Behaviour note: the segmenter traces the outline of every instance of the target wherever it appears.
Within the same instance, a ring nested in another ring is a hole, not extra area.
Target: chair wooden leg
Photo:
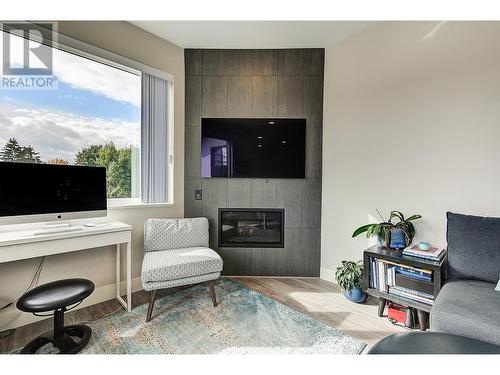
[[[149,303],[147,315],[146,322],[149,322],[151,319],[153,309],[156,296],[156,290],[153,290],[149,292]]]
[[[217,303],[215,291],[214,286],[214,284],[212,280],[210,281],[208,281],[208,285],[211,297],[213,304],[214,307],[217,307]]]

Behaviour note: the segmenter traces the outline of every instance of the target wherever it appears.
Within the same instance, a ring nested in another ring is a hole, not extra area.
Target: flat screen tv
[[[305,178],[305,153],[306,119],[231,118],[203,118],[201,133],[201,177],[258,178]]]
[[[29,222],[61,220],[92,217],[105,216],[107,212],[106,169],[102,167],[94,167],[11,162],[0,162],[0,224],[11,224]]]

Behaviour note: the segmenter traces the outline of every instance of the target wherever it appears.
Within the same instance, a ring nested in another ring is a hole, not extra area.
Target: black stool
[[[402,333],[394,334],[383,339],[378,342],[369,350],[368,354],[500,354],[500,346],[470,338],[450,334],[435,332],[411,332],[407,333]]]
[[[44,316],[39,313],[54,311],[54,330],[36,338],[29,343],[22,349],[21,353],[36,353],[40,348],[49,343],[58,349],[60,354],[73,353],[77,353],[83,349],[90,339],[92,332],[91,328],[84,325],[76,325],[64,326],[64,312],[67,311],[67,307],[75,304],[79,304],[95,290],[95,284],[89,280],[76,278],[73,279],[67,279],[51,282],[37,287],[24,294],[18,301],[16,306],[20,310],[26,312],[30,312],[38,316]]]

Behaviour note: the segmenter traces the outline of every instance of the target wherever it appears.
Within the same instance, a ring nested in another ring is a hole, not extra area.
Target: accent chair
[[[149,304],[146,321],[151,320],[157,290],[207,282],[214,307],[218,306],[213,281],[218,279],[223,268],[223,260],[215,251],[209,248],[209,224],[207,218],[186,218],[184,219],[149,219],[145,222],[144,233],[144,257],[142,265],[141,279],[144,290],[149,291]]]

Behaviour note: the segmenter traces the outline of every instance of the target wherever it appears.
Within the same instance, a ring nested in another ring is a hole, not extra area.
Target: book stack
[[[382,261],[376,258],[371,258],[370,263],[370,287],[371,287],[387,294],[388,289],[387,274],[387,270],[389,266],[387,262]]]
[[[434,304],[434,287],[432,281],[432,271],[425,269],[397,263],[396,262],[386,261],[375,258],[370,258],[370,287],[376,289],[381,292],[386,293],[410,300],[430,305]]]
[[[445,256],[445,251],[442,247],[441,249],[434,247],[432,247],[427,250],[422,250],[416,245],[410,248],[402,250],[402,255],[410,256],[422,259],[439,262]]]
[[[397,264],[388,269],[389,275],[388,293],[394,295],[426,304],[432,305],[434,301],[433,292],[432,275],[432,271],[407,265]]]
[[[398,286],[390,286],[389,289],[389,294],[395,295],[407,299],[430,305],[433,305],[434,301],[433,295],[411,289]]]

